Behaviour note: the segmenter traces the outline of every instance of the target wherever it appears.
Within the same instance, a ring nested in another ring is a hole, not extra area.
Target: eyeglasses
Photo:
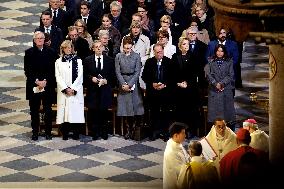
[[[165,36],[161,36],[157,37],[160,39],[167,38]]]
[[[111,12],[120,12],[120,10],[118,9],[111,9]]]
[[[196,33],[188,33],[188,35],[196,35]]]

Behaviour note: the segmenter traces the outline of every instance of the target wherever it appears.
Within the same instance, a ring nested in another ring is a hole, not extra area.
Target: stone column
[[[269,136],[270,142],[269,146],[270,150],[269,157],[271,163],[276,167],[284,167],[284,46],[280,45],[269,45],[269,63],[270,67],[269,70],[270,74],[269,93]]]

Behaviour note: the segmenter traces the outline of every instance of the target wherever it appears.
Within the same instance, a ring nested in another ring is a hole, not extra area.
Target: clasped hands
[[[216,87],[218,91],[218,92],[222,92],[224,89],[224,85],[222,83],[218,83],[217,82]]]
[[[180,83],[177,83],[177,86],[181,88],[187,88],[187,83],[188,82],[184,81]]]
[[[36,80],[36,82],[34,83],[36,83],[38,88],[40,89],[38,90],[42,90],[45,86],[46,88],[47,81],[45,80],[39,81],[41,80]]]
[[[130,92],[131,90],[130,86],[127,84],[123,84],[122,86],[122,90],[126,92]]]
[[[69,96],[74,96],[75,94],[75,93],[74,89],[72,89],[68,87],[66,90],[66,94]]]
[[[153,88],[157,90],[161,90],[166,87],[166,85],[160,82],[158,83],[153,83]]]
[[[99,85],[99,87],[103,85],[107,84],[107,80],[105,79],[100,79],[96,77],[92,77],[92,82],[93,82]]]

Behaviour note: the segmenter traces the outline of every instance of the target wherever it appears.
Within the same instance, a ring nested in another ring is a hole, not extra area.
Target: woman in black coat
[[[175,73],[174,75],[176,84],[175,89],[175,93],[176,121],[183,122],[189,125],[189,130],[192,134],[196,134],[196,128],[200,126],[201,122],[199,108],[200,99],[198,93],[198,89],[197,85],[198,79],[198,68],[192,60],[189,51],[189,39],[181,37],[178,44],[179,49],[177,53],[173,55],[172,60]]]

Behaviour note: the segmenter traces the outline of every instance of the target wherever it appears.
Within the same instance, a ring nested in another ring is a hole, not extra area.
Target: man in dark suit
[[[100,21],[101,21],[103,14],[108,13],[109,13],[109,2],[106,2],[106,0],[92,0],[90,4],[90,15],[94,16],[96,18]]]
[[[209,42],[206,55],[207,58],[214,56],[214,51],[217,44],[221,44],[225,45],[226,49],[227,49],[228,55],[233,61],[234,74],[235,82],[238,81],[240,84],[241,82],[241,70],[237,68],[240,67],[239,54],[238,46],[236,42],[229,39],[227,39],[227,33],[226,29],[222,28],[219,30],[218,39],[214,40]]]
[[[42,25],[35,29],[35,31],[40,31],[46,34],[48,34],[49,38],[49,41],[46,40],[45,45],[46,45],[53,49],[57,52],[59,53],[59,48],[63,40],[63,37],[62,30],[51,24],[52,22],[52,14],[48,11],[43,11],[41,15],[41,19]]]
[[[90,13],[90,3],[87,1],[82,1],[80,7],[80,15],[75,16],[73,19],[73,24],[77,19],[81,19],[86,23],[87,27],[87,31],[92,35],[97,28],[99,28],[100,24],[99,23],[100,19],[96,18],[92,15]]]
[[[146,61],[142,75],[142,79],[146,84],[146,99],[149,106],[150,112],[150,123],[152,131],[152,136],[150,136],[150,140],[155,140],[162,133],[165,141],[167,138],[167,130],[169,126],[171,117],[170,113],[172,102],[171,94],[174,83],[171,62],[171,60],[164,55],[164,51],[163,46],[159,44],[155,44],[153,48],[155,56],[151,58]]]
[[[53,20],[52,19],[52,24],[56,26],[62,30],[63,36],[66,36],[67,34],[67,27],[70,25],[72,25],[71,20],[68,16],[67,12],[60,8],[59,9],[60,4],[59,0],[49,0],[49,5],[51,6],[47,9],[45,10],[51,12]]]
[[[90,53],[89,45],[86,39],[84,39],[78,35],[78,31],[77,27],[73,26],[69,26],[68,29],[68,35],[67,39],[72,41],[73,45],[74,45],[74,49],[77,53],[77,54],[83,61],[88,55],[89,57]]]
[[[115,76],[114,59],[106,55],[102,55],[103,48],[103,44],[99,41],[95,41],[92,48],[94,54],[87,57],[84,61],[84,68],[85,86],[87,89],[86,102],[88,109],[88,123],[91,127],[92,135],[94,141],[101,137],[105,140],[108,138],[107,131],[107,120],[108,110],[112,105],[112,88],[115,84]]]
[[[193,26],[188,29],[188,38],[190,43],[189,46],[189,53],[191,61],[194,64],[197,71],[197,83],[200,100],[198,104],[199,109],[202,110],[203,105],[207,105],[207,101],[208,91],[208,82],[205,76],[204,68],[207,63],[206,52],[207,48],[206,44],[197,39],[197,34],[198,30],[196,26]],[[204,122],[202,119],[204,116],[199,117],[196,115],[194,120],[195,128],[199,128],[199,135],[202,136],[207,133],[204,133],[205,131],[202,126]],[[200,111],[201,114],[203,114],[203,111]],[[194,135],[198,133],[192,133]],[[197,130],[193,131],[196,132]],[[187,136],[190,137],[190,135]]]
[[[33,36],[34,43],[35,45],[25,51],[24,62],[24,69],[27,80],[26,81],[26,99],[29,100],[30,111],[31,119],[32,132],[33,134],[31,140],[38,140],[39,126],[39,113],[40,105],[43,105],[45,128],[45,135],[48,140],[52,139],[51,131],[52,127],[52,112],[51,107],[52,103],[52,99],[55,88],[55,81],[54,64],[57,58],[57,55],[53,49],[44,46],[44,41],[45,37],[43,32],[36,31]]]

